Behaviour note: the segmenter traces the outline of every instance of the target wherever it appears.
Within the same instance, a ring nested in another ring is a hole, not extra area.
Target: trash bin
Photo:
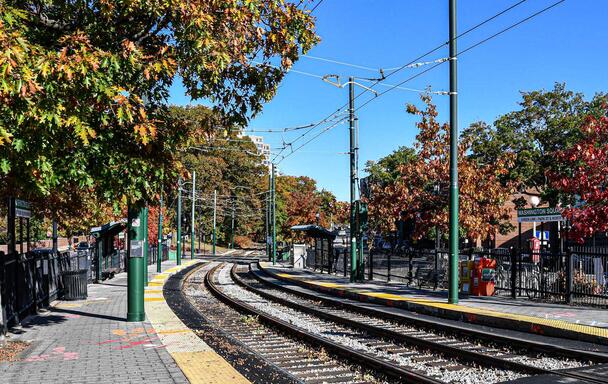
[[[80,269],[82,270],[70,271],[65,271],[61,274],[63,285],[63,293],[62,300],[82,300],[86,299],[88,294],[87,290],[88,270],[86,269]]]

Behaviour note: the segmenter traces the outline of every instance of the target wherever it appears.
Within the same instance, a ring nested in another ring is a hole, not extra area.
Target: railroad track
[[[219,328],[233,346],[230,348],[240,348],[257,356],[282,373],[282,378],[272,379],[272,382],[321,384],[322,383],[348,383],[352,384],[385,383],[384,375],[375,375],[342,362],[331,356],[323,349],[310,347],[299,340],[289,337],[278,330],[267,327],[253,314],[242,313],[223,303],[205,289],[216,285],[213,281],[214,272],[221,264],[217,266],[211,269],[200,267],[184,279],[182,291],[188,299],[213,326]],[[261,382],[266,382],[270,379],[262,379]]]
[[[286,286],[285,282],[271,275],[259,267],[259,263],[255,264],[251,263],[250,268],[253,275],[259,282],[271,287],[303,298],[321,302],[327,306],[340,308],[360,314],[392,321],[402,324],[410,325],[419,329],[450,336],[465,337],[473,340],[493,344],[498,344],[538,353],[590,361],[597,363],[608,363],[608,353],[604,352],[563,347],[555,344],[529,340],[528,338],[513,336],[490,330],[468,326],[463,326],[448,322],[433,320],[429,320],[424,317],[409,314],[405,311],[395,312],[388,310],[383,305],[373,304],[362,305],[361,303],[336,297],[301,287],[294,288]]]
[[[358,331],[381,338],[385,340],[376,345],[377,349],[390,350],[393,355],[395,351],[411,353],[411,350],[399,350],[397,346],[387,342],[389,340],[400,342],[408,346],[415,346],[423,350],[429,350],[444,357],[450,357],[469,363],[479,364],[480,366],[516,372],[527,375],[550,375],[566,377],[588,383],[605,383],[607,378],[599,376],[586,362],[575,361],[531,354],[527,351],[517,353],[511,348],[502,348],[491,345],[484,345],[468,340],[470,336],[458,339],[426,330],[396,323],[377,317],[370,317],[368,313],[362,314],[346,310],[342,307],[329,307],[317,297],[301,298],[290,293],[278,292],[279,285],[272,288],[262,285],[266,280],[244,274],[237,278],[234,267],[231,271],[231,277],[237,284],[262,298],[321,319],[345,326]],[[430,354],[415,362],[425,362],[431,367],[441,366],[445,368],[450,367],[452,371],[467,371],[467,366],[456,365]],[[605,362],[607,357],[601,354],[576,351],[576,356],[598,362]],[[450,375],[440,375],[443,380],[458,382]],[[569,355],[567,350],[558,348],[558,356]],[[585,367],[578,371],[563,371],[564,368]],[[547,350],[547,345],[534,345],[534,349]],[[496,375],[495,379],[500,379],[500,375]]]
[[[207,283],[210,290],[225,302],[244,312],[257,316],[266,323],[314,344],[320,345],[327,350],[347,361],[353,362],[389,376],[393,379],[402,382],[429,383],[467,383],[484,382],[489,383],[507,381],[531,375],[537,370],[522,365],[517,367],[521,370],[480,366],[465,359],[455,359],[442,353],[438,353],[422,348],[395,341],[386,336],[382,337],[293,309],[250,292],[233,282],[234,273],[233,267],[221,267],[216,279],[215,273],[208,275]]]

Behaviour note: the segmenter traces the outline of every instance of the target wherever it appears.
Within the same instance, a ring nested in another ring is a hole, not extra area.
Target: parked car
[[[88,250],[90,247],[89,243],[87,242],[81,242],[76,246],[76,250],[78,251],[83,250]]]

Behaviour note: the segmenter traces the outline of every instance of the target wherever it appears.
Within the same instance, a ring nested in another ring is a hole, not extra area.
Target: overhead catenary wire
[[[559,0],[523,19],[485,38],[457,53],[457,57],[489,41],[547,11],[566,1],[567,0]],[[438,60],[434,65],[416,74],[409,77],[403,81],[371,98],[355,109],[356,112],[370,103],[375,100],[396,88],[430,71],[446,62],[445,60]],[[506,9],[460,34],[455,38],[459,38],[512,9],[528,0],[522,0]],[[449,41],[422,56],[413,61],[417,61],[429,54],[449,43]],[[329,130],[325,129],[304,144],[305,145]],[[385,78],[405,68],[409,63],[392,72],[388,75]],[[282,160],[296,152],[302,145],[297,148],[287,155],[283,156]],[[365,89],[356,96],[355,99],[367,92],[369,89]],[[378,84],[372,84],[372,87]],[[384,78],[379,80],[384,80]]]
[[[310,13],[314,12],[319,5],[320,7],[321,3],[325,0],[319,0],[317,4],[310,10]]]
[[[325,128],[300,145],[289,153],[287,155],[283,155],[282,158],[275,164],[278,164],[284,160],[286,158],[290,156],[297,151],[317,138],[326,132],[330,130],[338,125],[343,122],[347,120],[346,118],[343,119]]]
[[[325,76],[310,73],[298,70],[291,69],[285,72],[288,73],[294,73],[308,76],[324,80]],[[380,85],[388,87],[394,87],[397,89],[405,91],[416,92],[416,93],[425,92],[424,90],[416,89],[415,88],[399,87],[392,84],[380,83]],[[442,62],[447,61],[447,58],[446,58],[436,60],[422,63],[415,63],[410,66],[412,68],[416,68],[423,65],[431,63]],[[266,65],[274,68],[281,69],[277,66],[272,64],[253,61],[253,63],[262,65]],[[377,79],[371,79],[357,78],[360,80],[371,82],[377,82]],[[379,70],[374,70],[375,72],[379,72]]]
[[[409,66],[418,62],[427,56],[435,52],[449,44],[449,40],[422,54],[386,75],[370,86],[372,88],[391,76],[401,71]],[[515,8],[526,2],[528,0],[521,0],[516,3],[489,17],[473,26],[456,36],[456,40],[466,35]],[[290,146],[310,132],[320,124],[317,124],[298,137],[293,141],[288,144]],[[365,89],[357,94],[354,99],[356,100],[369,91],[369,89]],[[442,64],[443,62],[436,64],[423,72],[424,73]],[[276,154],[272,161],[274,162],[286,147],[285,147],[277,154]],[[341,106],[338,110],[339,111],[348,106],[348,102]],[[395,86],[400,86],[406,82],[404,81]],[[393,89],[394,88],[389,88],[388,90],[383,92],[384,93]],[[334,114],[330,114],[325,120],[332,116]]]
[[[559,0],[519,21],[510,25],[507,27],[475,43],[463,50],[462,50],[456,54],[456,58],[487,42],[528,21],[546,12],[567,0]],[[397,84],[398,86],[408,82],[422,75],[443,64],[443,62],[440,62],[412,76]],[[361,105],[355,109],[355,111],[359,110],[378,98],[394,89],[390,88],[369,99]]]

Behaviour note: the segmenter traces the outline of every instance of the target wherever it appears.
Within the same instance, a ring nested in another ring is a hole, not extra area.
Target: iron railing
[[[18,323],[22,319],[30,314],[36,313],[37,308],[48,306],[50,302],[58,298],[62,289],[61,273],[70,269],[69,252],[60,252],[56,254],[49,252],[32,251],[24,254],[15,253],[7,255],[0,251],[0,285],[2,309],[5,321],[3,327]]]

